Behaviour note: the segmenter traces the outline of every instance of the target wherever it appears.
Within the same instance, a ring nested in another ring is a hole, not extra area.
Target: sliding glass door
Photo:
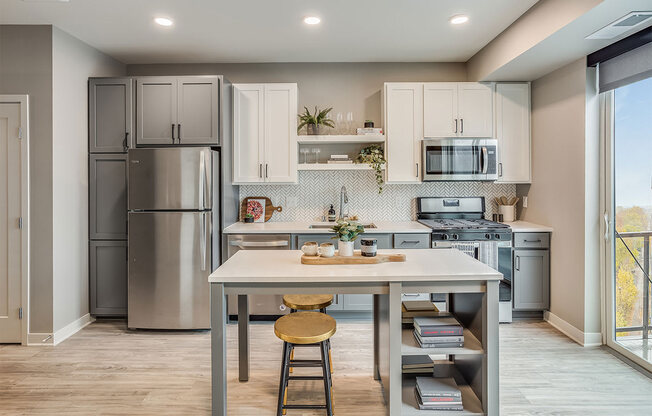
[[[602,94],[602,121],[604,150],[603,197],[605,212],[605,242],[604,246],[607,344],[631,360],[648,369],[652,369],[652,348],[650,278],[652,227],[652,78],[643,80]]]

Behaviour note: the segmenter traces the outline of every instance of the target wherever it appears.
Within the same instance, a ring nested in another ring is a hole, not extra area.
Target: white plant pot
[[[354,248],[354,242],[352,241],[343,241],[339,240],[338,243],[338,255],[344,257],[349,257],[353,256]]]

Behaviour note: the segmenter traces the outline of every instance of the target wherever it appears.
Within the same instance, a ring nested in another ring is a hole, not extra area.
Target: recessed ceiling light
[[[469,21],[469,17],[465,15],[454,15],[449,19],[450,23],[456,25],[465,23]]]
[[[153,20],[159,25],[164,26],[171,26],[173,25],[173,21],[171,19],[162,17],[158,17]]]
[[[319,24],[321,20],[319,17],[313,16],[308,16],[303,19],[306,24],[310,25],[314,25]]]

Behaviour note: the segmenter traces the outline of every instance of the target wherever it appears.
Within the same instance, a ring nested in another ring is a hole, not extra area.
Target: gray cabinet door
[[[178,89],[178,104],[177,135],[178,143],[187,144],[218,145],[219,83],[218,76],[198,76],[196,77],[179,77],[177,81]]]
[[[89,158],[90,199],[89,204],[89,231],[90,239],[111,239],[116,240],[127,239],[127,193],[128,179],[127,154],[92,154]]]
[[[133,146],[133,100],[132,79],[128,78],[89,79],[89,153],[123,153]]]
[[[90,241],[90,300],[91,306],[90,313],[94,315],[127,315],[127,241]]]
[[[513,290],[513,304],[514,310],[542,310],[549,309],[550,286],[549,263],[549,250],[514,250],[514,272],[512,280]]]
[[[137,109],[136,114],[137,134],[136,141],[138,145],[158,145],[162,144],[171,145],[177,143],[177,98],[178,90],[176,77],[144,77],[137,79],[137,92],[136,97]]]

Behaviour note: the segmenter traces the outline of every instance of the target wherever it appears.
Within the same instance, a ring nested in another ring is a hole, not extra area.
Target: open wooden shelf
[[[298,166],[298,170],[302,170],[305,171],[309,170],[314,171],[325,171],[348,170],[373,170],[370,166],[366,164],[344,164],[340,163],[336,164],[318,163],[299,163]]]
[[[353,143],[381,143],[385,141],[385,135],[304,135],[302,136],[298,136],[297,144],[330,144]]]
[[[482,404],[469,385],[459,385],[462,396],[463,411],[422,410],[419,409],[415,395],[415,377],[404,376],[402,382],[402,403],[401,416],[424,416],[447,415],[462,415],[466,416],[471,415],[484,415]]]
[[[484,353],[482,345],[476,337],[466,328],[463,330],[464,340],[464,347],[450,348],[421,348],[415,338],[413,332],[413,328],[411,328],[402,330],[402,347],[401,351],[402,355],[433,355],[437,354],[456,355],[479,355]]]

